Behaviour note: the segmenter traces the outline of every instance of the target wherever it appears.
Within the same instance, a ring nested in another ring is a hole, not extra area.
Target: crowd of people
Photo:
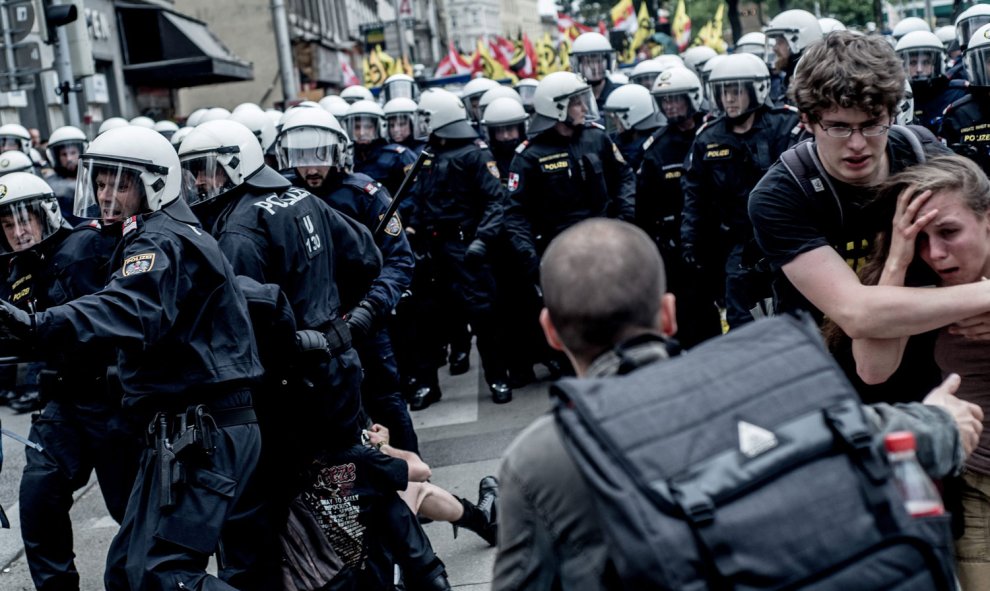
[[[29,449],[19,498],[26,559],[37,589],[78,589],[69,512],[73,496],[95,469],[110,515],[121,525],[106,558],[107,589],[393,589],[397,570],[404,589],[450,589],[446,571],[420,524],[431,519],[472,530],[497,549],[493,589],[618,589],[608,547],[581,478],[549,416],[540,419],[507,450],[499,476],[481,479],[477,503],[432,485],[410,414],[442,402],[439,372],[467,373],[474,342],[492,403],[511,403],[514,391],[536,381],[539,364],[548,376],[605,377],[618,373],[614,351],[632,352],[640,367],[672,357],[765,315],[809,312],[874,419],[877,433],[909,427],[924,437],[927,460],[961,522],[955,552],[963,590],[990,589],[990,538],[986,535],[990,488],[990,435],[981,432],[985,410],[983,344],[990,334],[990,118],[990,6],[977,5],[961,14],[950,34],[906,18],[890,38],[854,31],[801,10],[784,11],[723,56],[701,47],[639,63],[622,84],[615,80],[615,52],[602,34],[585,32],[572,44],[571,70],[510,86],[477,77],[459,89],[425,88],[406,75],[391,75],[376,96],[361,85],[280,111],[249,104],[196,110],[180,124],[143,117],[107,119],[93,138],[71,125],[54,130],[45,142],[18,124],[0,125],[0,252],[9,270],[0,292],[0,343],[20,364],[5,366],[6,401],[18,411],[37,411],[29,436],[45,449]],[[205,568],[217,556],[217,575]]]

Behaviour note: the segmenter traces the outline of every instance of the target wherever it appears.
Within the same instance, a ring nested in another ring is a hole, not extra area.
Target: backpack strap
[[[817,194],[825,194],[830,195],[838,210],[840,225],[844,223],[843,210],[841,203],[829,177],[818,157],[812,140],[808,138],[782,153],[780,157],[781,162],[790,175],[799,185],[806,196],[811,197]]]
[[[911,147],[915,157],[916,163],[923,163],[927,161],[927,156],[922,143],[930,143],[938,141],[932,132],[926,128],[916,125],[910,125],[904,126],[895,124],[891,126],[890,131],[902,139],[906,140]]]

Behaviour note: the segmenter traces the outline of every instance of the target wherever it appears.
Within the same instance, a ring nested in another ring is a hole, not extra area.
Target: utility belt
[[[158,412],[147,426],[146,435],[148,445],[154,448],[159,476],[160,509],[172,508],[177,502],[177,489],[187,482],[187,466],[203,464],[214,453],[220,428],[256,423],[257,419],[253,406],[236,406],[212,410],[205,404],[190,405],[182,413]]]

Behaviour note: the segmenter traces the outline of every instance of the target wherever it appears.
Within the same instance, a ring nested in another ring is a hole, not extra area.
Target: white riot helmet
[[[633,69],[629,77],[630,82],[644,87],[650,89],[657,77],[667,66],[657,60],[651,59],[640,61]]]
[[[335,117],[339,119],[345,116],[350,104],[338,95],[330,95],[322,98],[318,103],[322,108]]]
[[[183,126],[177,131],[173,134],[169,140],[177,153],[181,144],[185,137],[195,128],[190,126]]]
[[[400,97],[388,101],[383,108],[389,141],[396,143],[401,143],[406,141],[415,134],[417,127],[417,103],[410,98]]]
[[[663,118],[649,90],[638,84],[629,84],[616,89],[607,97],[603,110],[611,116],[616,123],[617,129],[621,132],[633,129],[642,130],[654,129],[663,124]]]
[[[835,31],[842,31],[847,30],[847,27],[840,21],[834,18],[828,17],[818,18],[823,36]]]
[[[694,71],[700,78],[702,68],[707,61],[718,54],[714,49],[706,46],[694,46],[685,50],[681,55],[686,66]]]
[[[905,78],[905,88],[904,96],[898,104],[897,111],[895,115],[895,122],[899,125],[907,125],[912,124],[915,118],[915,112],[913,94],[911,83]]]
[[[134,125],[150,129],[154,129],[155,122],[152,118],[145,116],[139,116],[132,118],[129,122],[130,125]]]
[[[155,122],[153,129],[163,135],[166,139],[170,139],[175,132],[178,131],[179,127],[175,122],[168,120],[160,120]]]
[[[25,172],[35,174],[36,169],[32,160],[28,155],[18,150],[8,150],[0,154],[0,175],[16,172]]]
[[[203,119],[209,110],[208,108],[200,108],[195,110],[187,117],[186,122],[186,126],[194,127],[204,120]]]
[[[0,126],[0,152],[11,150],[17,150],[29,154],[32,147],[31,136],[28,130],[22,125],[12,123]]]
[[[696,74],[691,70],[685,67],[675,67],[662,72],[658,77],[652,90],[652,94],[661,111],[667,119],[669,124],[677,124],[700,112],[703,98],[702,83]]]
[[[239,122],[253,132],[258,140],[263,152],[267,153],[274,142],[276,134],[275,125],[271,117],[259,108],[255,109],[247,108],[233,111],[229,120]]]
[[[485,92],[499,86],[498,82],[484,77],[472,78],[461,90],[460,98],[465,107],[472,122],[478,122],[481,118],[480,98]]]
[[[990,24],[979,27],[968,41],[968,45],[963,56],[968,74],[971,87],[990,88],[990,50]]]
[[[478,137],[477,133],[468,121],[467,111],[461,99],[452,93],[443,89],[431,88],[423,92],[418,105],[419,127],[417,138],[426,139],[431,135],[444,138],[455,139],[466,139]]]
[[[751,53],[760,56],[761,58],[765,55],[766,37],[762,32],[755,31],[741,35],[735,46],[734,53]]]
[[[275,188],[288,185],[284,178],[265,164],[263,152],[255,134],[241,123],[227,119],[203,122],[192,131],[182,142],[179,153],[183,175],[182,193],[188,205],[195,206],[212,200],[235,188],[245,184],[261,188]]]
[[[78,166],[79,158],[86,150],[88,143],[85,133],[79,128],[72,126],[63,126],[53,131],[49,137],[46,154],[49,163],[59,176],[70,177],[75,175]]]
[[[207,110],[205,114],[201,118],[197,126],[200,124],[211,121],[225,120],[230,118],[231,112],[225,108],[221,107],[214,107]]]
[[[526,128],[529,117],[520,101],[506,97],[497,97],[486,106],[483,115],[482,124],[485,130],[489,143],[496,152],[509,153],[517,147],[526,137]],[[513,129],[516,133],[510,133]]]
[[[0,177],[0,245],[0,254],[8,254],[25,251],[42,243],[63,228],[69,229],[70,225],[64,221],[58,201],[51,187],[42,179],[32,174],[24,172],[13,172]]]
[[[130,124],[128,120],[121,117],[110,117],[102,122],[98,129],[97,135],[100,135],[110,130],[129,126]]]
[[[539,84],[538,80],[531,78],[523,78],[514,87],[519,94],[523,102],[524,107],[528,113],[533,113],[533,98],[536,89]]]
[[[602,81],[610,72],[615,70],[615,51],[606,37],[596,32],[586,32],[579,35],[573,42],[570,52],[571,71],[580,75],[591,84],[596,84]]]
[[[376,102],[365,100],[360,100],[351,104],[343,120],[344,125],[348,135],[355,144],[368,144],[382,138],[385,121],[384,111]]]
[[[945,25],[935,29],[934,33],[942,43],[945,50],[948,51],[953,42],[956,40],[955,31],[955,27],[951,25]]]
[[[351,142],[343,127],[333,115],[321,109],[302,111],[286,123],[275,142],[275,153],[280,169],[302,168],[309,166],[328,166],[340,172],[346,172],[351,166]]]
[[[590,86],[584,79],[571,72],[555,72],[548,75],[541,80],[534,97],[534,108],[536,115],[530,127],[530,134],[543,131],[551,127],[557,122],[563,122],[572,125],[576,124],[570,115],[570,107],[579,104],[583,106],[584,114],[583,121],[596,121],[599,117],[597,104]]]
[[[104,224],[118,222],[129,216],[150,211],[157,211],[180,198],[182,173],[177,154],[168,140],[154,130],[130,125],[106,131],[95,138],[81,157],[77,178],[73,214],[82,219],[103,219]]]
[[[794,9],[781,12],[773,18],[764,32],[767,44],[767,60],[771,60],[774,53],[773,49],[779,38],[785,42],[793,59],[800,55],[809,45],[823,38],[822,28],[817,18],[810,12],[798,9]]]
[[[956,18],[955,25],[956,38],[961,49],[965,51],[969,42],[978,29],[986,24],[990,24],[990,5],[981,3],[978,3],[965,10]]]
[[[898,41],[907,34],[913,32],[931,32],[931,27],[925,20],[918,17],[907,17],[900,20],[893,28],[891,35],[895,41]]]
[[[709,82],[712,72],[716,65],[725,59],[728,56],[724,54],[719,54],[708,60],[703,66],[699,75],[702,82],[704,95],[712,102],[712,91]],[[741,56],[745,54],[737,54]]]
[[[340,94],[340,97],[350,105],[359,100],[365,100],[374,101],[374,97],[370,90],[360,85],[352,85],[343,89]]]
[[[273,125],[277,126],[282,116],[283,112],[277,109],[269,108],[264,111],[269,117],[272,121]]]
[[[937,79],[944,73],[945,51],[942,43],[934,33],[923,31],[913,31],[904,35],[896,44],[895,51],[902,61],[906,75],[912,83],[929,83]]]
[[[408,98],[414,100],[418,99],[419,93],[419,88],[414,78],[406,74],[398,73],[388,77],[383,84],[382,92],[385,103],[396,98]]]
[[[664,70],[671,67],[685,67],[685,62],[679,55],[671,54],[662,54],[652,59],[661,64]]]
[[[709,81],[712,94],[710,98],[720,112],[725,114],[730,121],[741,119],[766,104],[770,93],[770,74],[765,63],[757,57],[750,54],[733,54],[720,61],[712,71]]]
[[[231,112],[232,115],[237,114],[245,110],[260,111],[264,112],[259,105],[255,103],[248,102],[244,102],[237,105]]]
[[[608,73],[607,77],[613,84],[621,86],[629,83],[629,77],[624,73],[620,71],[616,71]]]
[[[484,92],[479,99],[478,106],[483,116],[486,108],[495,100],[499,98],[508,98],[517,102],[522,105],[522,99],[517,91],[507,86],[500,85]]]

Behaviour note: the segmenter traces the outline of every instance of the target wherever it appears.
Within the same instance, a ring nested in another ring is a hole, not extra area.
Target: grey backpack
[[[816,327],[811,322],[784,315],[757,321],[706,342],[678,357],[649,364],[623,375],[597,379],[567,379],[555,384],[555,419],[567,447],[592,491],[614,568],[624,589],[707,590],[711,589],[914,590],[954,589],[952,544],[947,515],[933,518],[909,517],[890,478],[890,468],[850,383],[825,349]]]

